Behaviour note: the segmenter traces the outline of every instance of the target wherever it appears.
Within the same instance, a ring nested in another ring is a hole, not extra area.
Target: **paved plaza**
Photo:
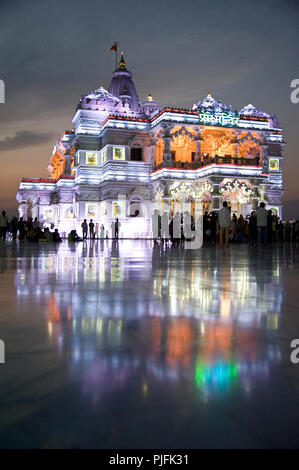
[[[176,247],[156,245],[147,240],[87,241],[76,244],[65,242],[60,244],[0,243],[0,337],[5,343],[5,364],[0,364],[0,447],[129,448],[135,448],[271,447],[298,447],[298,421],[299,365],[291,362],[291,341],[299,336],[298,288],[299,284],[298,247],[295,243],[257,249],[242,245],[234,245],[227,249],[208,245],[198,250],[186,250]]]

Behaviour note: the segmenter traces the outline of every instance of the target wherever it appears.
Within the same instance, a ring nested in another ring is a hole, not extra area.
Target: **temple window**
[[[137,217],[142,213],[141,208],[141,206],[140,202],[131,202],[129,208],[129,217]]]
[[[123,147],[113,147],[113,160],[125,160],[125,148]]]
[[[279,171],[279,159],[275,158],[269,158],[269,170],[272,171]]]
[[[134,148],[131,148],[130,155],[130,160],[133,161],[143,161],[142,148],[138,147]]]
[[[93,152],[87,152],[86,155],[86,161],[87,165],[97,165],[98,160],[97,157],[97,153]]]

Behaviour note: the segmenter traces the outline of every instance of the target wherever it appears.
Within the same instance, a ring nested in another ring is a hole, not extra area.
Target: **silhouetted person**
[[[8,219],[6,215],[6,211],[2,211],[2,213],[0,216],[0,241],[2,238],[4,242],[6,238],[6,234],[8,229]]]
[[[258,235],[258,244],[263,245],[267,244],[267,223],[268,213],[266,209],[265,208],[265,203],[261,202],[259,207],[256,212],[257,223]]]
[[[55,229],[54,233],[53,234],[53,242],[61,242],[62,240],[58,231],[58,229]]]
[[[95,238],[95,226],[93,222],[93,219],[90,219],[89,226],[89,230],[90,238],[93,239]]]
[[[11,227],[11,231],[13,238],[14,241],[16,241],[18,228],[18,222],[17,217],[14,216],[11,221],[10,223]]]
[[[119,220],[120,219],[116,218],[115,223],[114,230],[115,228],[115,239],[118,239],[119,237],[119,227],[120,225]]]
[[[19,239],[20,240],[24,240],[25,238],[26,232],[25,228],[25,224],[23,220],[23,217],[21,217],[18,223]]]
[[[220,246],[224,245],[223,244],[223,235],[225,235],[225,244],[228,248],[229,244],[229,232],[231,224],[231,217],[230,212],[227,206],[227,202],[225,200],[223,203],[223,208],[218,211],[218,218],[220,229]]]
[[[86,239],[87,238],[88,230],[88,226],[87,221],[85,218],[82,224],[81,224],[83,235],[83,239]]]

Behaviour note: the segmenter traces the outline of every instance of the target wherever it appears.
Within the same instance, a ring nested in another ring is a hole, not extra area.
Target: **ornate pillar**
[[[163,164],[166,163],[170,162],[171,160],[170,141],[171,143],[172,138],[170,134],[171,126],[170,126],[167,124],[165,124],[164,126],[163,124],[164,134],[162,137],[162,139],[164,143],[163,156]]]
[[[213,186],[212,198],[213,210],[217,210],[220,209],[220,199],[221,197],[219,191],[219,184],[214,183]]]
[[[196,150],[195,157],[195,161],[200,161],[201,151],[201,142],[202,138],[201,136],[201,132],[200,129],[197,133],[196,138],[195,136],[194,140],[196,144]]]
[[[23,217],[23,220],[26,221],[27,219],[28,203],[24,201],[21,201],[19,207],[18,206],[19,217]]]
[[[263,168],[263,172],[267,172],[268,170],[268,146],[265,141],[262,146],[261,144],[262,152],[262,161],[261,163]]]
[[[72,175],[71,174],[71,160],[72,156],[70,155],[64,155],[65,161],[65,165],[63,175],[68,176]]]

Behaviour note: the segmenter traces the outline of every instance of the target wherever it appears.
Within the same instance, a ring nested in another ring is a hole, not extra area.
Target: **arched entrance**
[[[222,197],[222,201],[226,201],[231,208],[231,214],[235,213],[237,216],[242,214],[245,218],[251,212],[252,208],[252,198],[254,194],[253,190],[251,188],[251,184],[247,181],[234,179],[236,180],[224,180],[219,189],[220,193]]]

